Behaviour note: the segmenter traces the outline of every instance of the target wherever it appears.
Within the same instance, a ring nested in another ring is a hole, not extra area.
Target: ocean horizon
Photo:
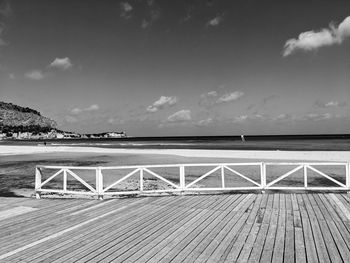
[[[206,149],[229,150],[289,150],[328,151],[350,151],[350,134],[308,134],[306,135],[245,135],[243,142],[240,135],[228,136],[187,136],[153,137],[138,137],[116,138],[80,139],[59,139],[37,140],[8,140],[0,141],[0,145],[42,145],[45,141],[47,146],[93,147],[114,148],[128,148],[151,149]]]

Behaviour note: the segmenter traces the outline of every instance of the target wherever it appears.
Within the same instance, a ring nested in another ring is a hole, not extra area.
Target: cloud
[[[133,9],[133,7],[127,2],[122,2],[121,4],[120,2],[121,13],[120,17],[127,19],[131,18],[131,14],[130,13]]]
[[[49,67],[52,67],[57,68],[62,70],[66,70],[72,67],[73,65],[68,57],[64,57],[66,58],[55,58],[53,62],[51,63],[50,63]]]
[[[315,106],[322,108],[335,107],[344,107],[348,104],[345,102],[331,101],[327,102],[323,102],[319,100],[315,102]]]
[[[332,22],[328,28],[324,28],[318,31],[307,31],[300,34],[297,39],[293,38],[286,41],[283,52],[284,57],[291,55],[298,50],[307,51],[319,50],[318,49],[325,46],[329,46],[337,44],[341,44],[344,40],[350,36],[350,15],[342,21],[337,28]]]
[[[78,108],[74,108],[71,110],[70,111],[71,114],[76,115],[80,114],[84,112],[95,111],[99,110],[99,105],[95,104],[93,104],[86,108],[82,109]]]
[[[71,113],[71,114],[75,115],[79,114],[84,110],[77,108],[75,108],[70,111]]]
[[[85,107],[85,111],[94,111],[99,110],[99,105],[95,104],[94,104],[90,106],[86,108]]]
[[[199,106],[208,107],[212,107],[220,104],[232,102],[237,100],[243,96],[244,94],[243,92],[239,91],[230,92],[226,93],[220,94],[216,91],[211,91],[209,92],[201,95],[200,101],[199,102]]]
[[[214,18],[213,18],[207,22],[207,26],[217,26],[223,21],[224,15],[225,14],[220,14],[222,15],[219,15]]]
[[[148,1],[148,5],[150,9],[149,12],[149,16],[148,18],[144,18],[142,21],[141,27],[144,29],[150,28],[154,23],[155,22],[160,18],[161,14],[161,9],[154,6],[154,1]]]
[[[14,73],[10,73],[9,76],[10,79],[14,80],[16,77]]]
[[[330,119],[334,117],[331,113],[310,113],[303,116],[297,117],[292,118],[297,121],[319,121],[326,120]]]
[[[181,110],[171,115],[167,118],[167,122],[183,122],[190,121],[192,119],[191,116],[191,111],[189,110]]]
[[[26,78],[28,78],[34,80],[40,80],[44,78],[44,75],[41,70],[34,70],[30,71],[24,74]]]
[[[244,93],[239,91],[237,91],[227,94],[225,94],[218,98],[217,102],[218,104],[223,103],[234,101],[238,99],[244,95]]]
[[[178,100],[176,96],[172,97],[161,96],[160,98],[151,105],[146,108],[147,112],[152,112],[150,113],[156,112],[166,107],[170,107],[175,105],[176,104]]]
[[[199,126],[207,126],[213,123],[214,122],[213,118],[210,118],[209,116],[209,118],[198,121],[196,125]]]
[[[235,123],[239,122],[243,122],[247,120],[248,120],[249,117],[246,115],[240,115],[242,116],[234,117],[233,122]]]

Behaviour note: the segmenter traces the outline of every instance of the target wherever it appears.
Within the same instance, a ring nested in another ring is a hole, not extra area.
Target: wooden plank
[[[294,263],[295,261],[295,254],[294,235],[295,237],[294,229],[294,225],[293,220],[294,222],[293,211],[292,202],[291,198],[291,194],[285,194],[286,216],[285,236],[284,249],[283,262],[288,263]],[[305,247],[304,250],[305,252]]]
[[[286,222],[286,217],[285,198],[285,194],[280,194],[279,212],[278,219],[276,234],[275,244],[273,249],[272,262],[275,263],[282,263],[283,261],[284,250],[285,244]]]
[[[112,211],[110,211],[104,214],[101,214],[94,218],[92,218],[86,221],[84,221],[78,224],[65,229],[61,231],[55,233],[44,238],[40,239],[21,247],[19,247],[16,249],[8,252],[4,254],[0,255],[0,260],[4,259],[10,256],[18,253],[28,249],[29,248],[36,246],[49,240],[53,239],[66,233],[74,230],[75,229],[83,226],[99,219],[107,216],[120,210],[124,209],[124,207],[120,207],[119,209]]]
[[[319,261],[324,262],[331,262],[331,260],[328,254],[327,249],[323,235],[322,231],[325,231],[325,228],[321,231],[320,227],[319,222],[313,209],[309,201],[308,195],[302,193],[301,197],[304,203],[305,207],[305,211],[307,214],[310,221],[311,227],[313,234],[315,244]]]
[[[294,196],[296,196],[299,207],[301,217],[302,229],[303,230],[304,238],[306,253],[307,261],[310,262],[318,262],[318,257],[312,230],[310,221],[308,215],[306,211],[305,205],[300,194],[298,194]],[[298,244],[296,244],[295,248],[299,248]],[[296,259],[298,260],[298,255]],[[295,251],[298,252],[298,249]]]
[[[67,250],[66,246],[75,241],[80,241],[90,235],[95,239],[100,235],[101,236],[103,228],[113,228],[115,224],[114,219],[118,218],[122,224],[123,221],[128,222],[132,221],[132,219],[138,216],[137,212],[143,212],[148,210],[150,205],[148,204],[143,206],[141,210],[133,210],[128,213],[126,210],[125,213],[113,217],[114,220],[110,220],[110,218],[107,218],[104,220],[99,221],[99,223],[91,226],[87,229],[80,229],[80,231],[76,231],[70,236],[65,236],[60,239],[52,240],[54,241],[46,243],[40,247],[40,253],[35,248],[31,251],[27,251],[23,256],[24,259],[32,261],[37,258],[46,256],[51,252],[57,253],[61,249]],[[157,212],[157,209],[154,209],[155,213]],[[80,245],[84,245],[81,242]]]
[[[237,242],[238,239],[241,235],[247,225],[249,226],[248,229],[251,227],[253,220],[256,216],[258,208],[258,204],[260,204],[261,196],[254,195],[253,201],[249,207],[245,210],[241,212],[243,212],[240,219],[237,222],[230,230],[228,230],[226,235],[222,241],[220,241],[216,248],[213,252],[208,259],[209,262],[215,262],[224,261],[227,255],[227,251],[232,248],[232,245]],[[222,233],[226,229],[223,229]]]
[[[297,195],[293,194],[292,193],[291,197],[293,213],[294,235],[295,234],[294,238],[295,242],[295,258],[296,262],[305,262],[307,261],[305,241],[303,228],[299,206],[297,199]]]
[[[263,250],[264,244],[269,227],[270,220],[273,209],[273,202],[274,196],[273,194],[269,194],[268,200],[265,213],[262,222],[259,232],[250,255],[249,254],[248,262],[256,262],[260,261],[260,258]]]
[[[171,242],[171,240],[169,237],[169,232],[165,232],[164,234],[153,240],[138,252],[128,259],[129,262],[132,262],[132,260],[136,260],[141,262],[145,262],[151,259],[157,252],[161,250]],[[238,202],[244,198],[243,195],[236,195],[232,196],[229,196],[228,203],[232,205],[227,208],[232,208],[224,213],[219,213],[219,215],[216,219],[196,237],[196,242],[200,242],[201,238],[207,237],[207,236],[220,220],[220,219],[225,217],[233,207],[235,207]],[[190,244],[192,247],[195,243],[194,242]],[[227,206],[224,203],[223,206]],[[188,250],[193,250],[191,248]]]
[[[207,219],[211,215],[216,212],[211,210],[202,209],[201,211],[184,224],[175,224],[174,220],[172,223],[175,231],[172,236],[171,241],[172,244],[176,244],[180,240],[184,237],[182,236],[190,233],[191,227],[193,225],[199,225]],[[104,253],[99,255],[99,256],[94,258],[94,261],[103,262],[112,262],[110,261],[118,262],[122,262],[120,258],[130,247],[130,243],[121,245],[114,243],[113,247],[109,250]],[[150,237],[149,233],[145,232],[144,238]],[[135,239],[139,242],[144,240],[140,239],[138,235]],[[155,256],[152,260],[158,261],[160,259],[155,259]],[[83,258],[81,262],[86,261]],[[159,225],[158,221],[155,225]],[[163,229],[165,230],[168,228],[166,227]],[[152,227],[153,230],[156,227]],[[155,229],[156,231],[159,227]],[[183,219],[182,217],[179,218]]]
[[[18,206],[13,208],[1,211],[0,216],[0,221],[3,220],[11,218],[24,214],[38,210],[37,208],[34,208],[26,206]]]
[[[342,262],[341,257],[342,258],[338,251],[344,251],[344,242],[336,227],[333,227],[336,225],[332,225],[330,221],[326,220],[319,206],[315,199],[315,195],[310,194],[306,197],[308,197],[310,204],[310,206],[314,211],[319,224],[322,231],[322,233],[328,253],[331,262],[338,262],[336,261]],[[350,260],[350,254],[348,254],[349,258]]]
[[[20,238],[26,236],[26,240],[22,238],[22,243],[28,241],[29,237],[39,238],[40,233],[48,234],[47,231],[49,230],[43,231],[44,226],[50,226],[54,228],[56,223],[60,222],[61,220],[65,220],[68,216],[58,216],[54,214],[53,215],[45,213],[41,217],[36,220],[31,220],[29,224],[25,224],[25,228],[23,225],[16,226],[16,230],[10,226],[6,231],[2,231],[2,236],[0,239],[2,244],[4,240],[6,244],[6,242],[11,246],[20,246],[21,244],[14,242]],[[0,250],[1,251],[8,248],[3,246]],[[84,220],[84,218],[79,218],[80,221]],[[72,222],[73,224],[76,222]]]
[[[110,227],[106,226],[97,235],[89,235],[85,236],[83,241],[84,247],[79,241],[74,241],[73,244],[68,244],[58,250],[54,251],[55,253],[48,254],[47,260],[52,261],[56,259],[60,259],[69,260],[73,257],[78,256],[82,256],[89,253],[91,248],[95,248],[96,244],[101,245],[108,244],[108,238],[114,237],[119,235],[123,236],[126,234],[130,234],[137,231],[137,226],[143,227],[152,222],[157,218],[157,214],[162,217],[162,213],[158,213],[161,211],[166,210],[169,212],[174,212],[167,209],[167,207],[158,206],[158,209],[152,202],[150,207],[155,207],[155,209],[152,209],[148,206],[141,207],[140,214],[131,214],[131,218],[129,216],[124,220],[129,220],[126,222],[115,219],[111,220],[114,224],[114,227]],[[150,213],[145,213],[146,211],[150,211]],[[137,213],[139,211],[133,211]],[[116,225],[120,225],[117,228]],[[169,200],[170,202],[173,200]],[[146,210],[142,209],[146,208]]]
[[[339,209],[338,211],[340,210],[345,216],[348,222],[349,220],[350,222],[350,212],[344,204],[333,194],[328,194],[328,195],[333,202],[333,203],[337,205]]]
[[[0,249],[0,253],[5,253],[14,249],[14,248],[23,246],[29,243],[34,242],[45,237],[64,230],[65,229],[78,224],[92,218],[96,217],[96,214],[108,212],[123,206],[118,202],[114,203],[110,203],[110,206],[106,207],[101,210],[101,208],[95,211],[95,213],[92,212],[83,216],[82,215],[72,216],[69,215],[57,217],[47,222],[45,216],[40,223],[33,227],[28,229],[28,228],[20,232],[17,232],[11,235],[11,237],[6,239],[6,245],[3,245]],[[63,220],[66,223],[61,224]],[[145,202],[146,198],[142,201]]]
[[[250,197],[246,195],[243,195],[230,207],[229,214],[226,215],[224,219],[216,223],[211,232],[204,230],[201,234],[198,239],[200,242],[196,245],[193,248],[186,258],[185,261],[192,262],[198,259],[201,255],[208,247],[212,241],[212,240],[216,239],[216,237],[222,228],[231,220],[232,216],[238,215],[239,211],[243,211],[247,208],[246,207],[250,205]]]
[[[321,199],[320,194],[314,196],[320,212],[324,218],[327,223],[335,243],[344,262],[348,261],[350,257],[350,234],[345,227],[342,221],[338,218],[337,214],[333,212],[331,206],[325,203],[327,199]]]
[[[272,261],[273,249],[275,244],[276,234],[277,229],[278,225],[279,210],[280,196],[277,192],[275,195],[274,193],[274,198],[271,216],[268,231],[266,236],[264,245],[263,250],[261,256],[261,262],[270,262]]]
[[[258,216],[258,212],[261,204],[262,198],[262,194],[258,194],[254,203],[254,205],[248,218],[247,219],[243,228],[236,240],[230,245],[222,255],[220,261],[230,262],[234,262],[236,261],[239,254],[253,226],[255,221]]]
[[[264,194],[262,198],[261,206],[258,212],[258,214],[253,226],[252,227],[247,239],[240,253],[237,261],[240,262],[247,262],[253,248],[260,229],[264,218],[266,213],[268,213],[266,209],[267,204],[269,196],[268,194]]]
[[[192,244],[196,243],[195,239],[203,230],[207,230],[215,220],[217,220],[224,217],[222,216],[228,213],[228,211],[223,212],[219,211],[222,206],[226,204],[226,203],[219,199],[218,202],[217,209],[213,209],[214,213],[209,217],[205,221],[199,225],[194,227],[193,231],[189,234],[173,247],[173,249],[161,261],[171,261],[169,260],[175,256],[171,256],[171,253],[178,255],[182,255],[186,253],[186,249],[188,249]],[[134,248],[128,252],[129,255],[125,254],[125,258],[124,256],[117,259],[124,262],[135,262],[138,258],[152,247],[152,245],[145,247],[140,244],[140,246]],[[154,242],[158,237],[153,238],[155,239],[150,240],[150,243],[155,242],[152,244],[155,245],[162,240],[161,239]],[[224,200],[229,203],[231,202],[229,196],[223,196]],[[139,251],[141,253],[135,253]]]
[[[245,199],[239,204],[242,205],[238,208],[234,208],[231,213],[229,213],[227,217],[218,224],[216,228],[218,233],[214,238],[209,238],[209,234],[206,240],[211,241],[195,262],[205,262],[201,259],[205,259],[206,261],[213,262],[216,260],[208,257],[212,254],[215,258],[214,251],[217,249],[224,251],[226,249],[227,241],[225,241],[225,237],[231,233],[236,233],[237,229],[236,228],[240,229],[245,220],[248,214],[243,213],[251,206],[255,199],[255,195],[247,195]],[[169,253],[166,258],[161,259],[166,261],[169,259],[174,258],[177,254],[182,253],[181,248],[173,251]],[[226,218],[230,219],[224,224]],[[219,247],[221,244],[224,248]],[[211,231],[212,234],[215,231]]]
[[[82,257],[85,257],[85,260],[95,257],[97,252],[102,252],[108,249],[111,243],[116,242],[116,243],[120,242],[124,242],[127,238],[131,239],[134,234],[138,235],[137,234],[140,229],[144,229],[144,226],[142,224],[138,225],[136,223],[136,227],[134,224],[132,230],[122,231],[124,229],[117,229],[117,232],[113,232],[107,233],[105,237],[101,240],[96,240],[96,242],[91,242],[86,246],[80,250],[79,254],[77,255],[76,251],[72,251],[70,255],[64,256],[71,261],[79,259]],[[179,210],[175,207],[174,209],[170,210],[165,207],[165,211],[184,211],[185,214],[189,211],[192,211],[192,209],[185,209],[182,207],[178,207]],[[159,213],[162,218],[166,213],[162,212],[164,213]],[[199,202],[202,202],[204,200],[199,199]],[[187,199],[189,203],[192,199]],[[151,224],[155,221],[153,220]]]

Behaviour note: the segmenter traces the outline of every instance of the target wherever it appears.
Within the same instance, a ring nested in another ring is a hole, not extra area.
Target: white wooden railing
[[[221,163],[187,164],[155,165],[131,166],[103,167],[81,167],[59,166],[36,166],[35,181],[35,189],[36,197],[40,198],[41,193],[79,194],[96,196],[101,199],[106,195],[121,195],[159,193],[167,192],[172,193],[178,192],[211,191],[257,190],[265,190],[269,189],[278,190],[339,190],[350,191],[350,176],[349,171],[350,163],[287,163],[265,162],[258,162],[256,163]],[[277,185],[287,178],[298,172],[302,170],[302,180],[298,182],[303,186],[289,185]],[[145,175],[161,182],[167,186],[166,189],[147,189],[145,186]],[[120,190],[115,188],[128,181],[132,176],[137,177],[137,182],[138,186],[136,190]],[[120,179],[107,182],[104,178],[104,174],[113,170],[118,171],[127,171]],[[332,182],[334,186],[310,186],[308,181],[317,177],[328,180],[328,182]],[[153,170],[158,168],[169,169],[176,169],[175,175],[173,179],[169,179]],[[239,178],[250,184],[250,186],[228,186],[226,181],[235,177]],[[336,179],[322,170],[322,168],[327,168],[342,169],[341,175],[337,174],[342,180]],[[200,185],[210,176],[215,177],[219,177],[220,186],[204,185]],[[191,168],[202,169],[212,168],[191,181],[192,176],[189,171]],[[68,189],[68,184],[74,181],[79,182],[86,188],[83,190],[75,190]],[[50,188],[49,183],[54,181],[62,175],[62,188]],[[283,167],[289,167],[288,171],[277,175],[269,171],[270,168],[280,168]],[[85,175],[77,175],[82,171],[89,171],[94,173],[92,180],[83,179]],[[54,173],[44,180],[43,171],[54,170]],[[244,173],[237,170],[238,167],[246,168]],[[255,168],[255,173],[249,170],[249,168]],[[69,175],[72,180],[68,180]],[[313,176],[308,175],[312,172]]]

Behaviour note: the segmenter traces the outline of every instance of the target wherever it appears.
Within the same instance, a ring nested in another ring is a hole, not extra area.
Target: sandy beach
[[[262,151],[252,150],[208,150],[186,149],[129,149],[90,147],[49,146],[32,146],[0,145],[0,196],[32,196],[34,188],[35,165],[81,166],[105,166],[144,165],[198,163],[219,163],[268,162],[348,162],[350,159],[350,152],[346,151],[276,151],[266,150]],[[344,183],[344,170],[333,168],[327,172]],[[257,172],[244,167],[243,173],[250,174],[251,178],[258,180],[258,176]],[[274,178],[279,175],[283,174],[283,168],[269,171],[269,177]],[[170,180],[178,181],[178,175],[172,171],[165,176]],[[197,171],[192,171],[193,179],[199,177],[204,171],[199,170]],[[290,185],[296,185],[301,179],[295,178],[286,183]],[[220,181],[214,176],[208,184],[213,185]],[[314,181],[310,176],[310,183],[314,182],[316,184],[320,183],[319,178],[315,176]],[[105,176],[106,180],[115,180],[119,175],[115,174],[109,179]],[[238,185],[242,184],[234,178],[233,184]],[[137,183],[131,180],[130,185]],[[94,177],[90,180],[94,182]]]
[[[315,161],[330,162],[346,162],[350,161],[350,151],[278,151],[234,150],[205,150],[183,149],[114,149],[110,148],[88,147],[49,146],[0,146],[0,156],[37,154],[56,153],[84,153],[107,154],[133,154],[168,155],[172,155],[186,157],[218,158],[223,158],[265,160]]]

